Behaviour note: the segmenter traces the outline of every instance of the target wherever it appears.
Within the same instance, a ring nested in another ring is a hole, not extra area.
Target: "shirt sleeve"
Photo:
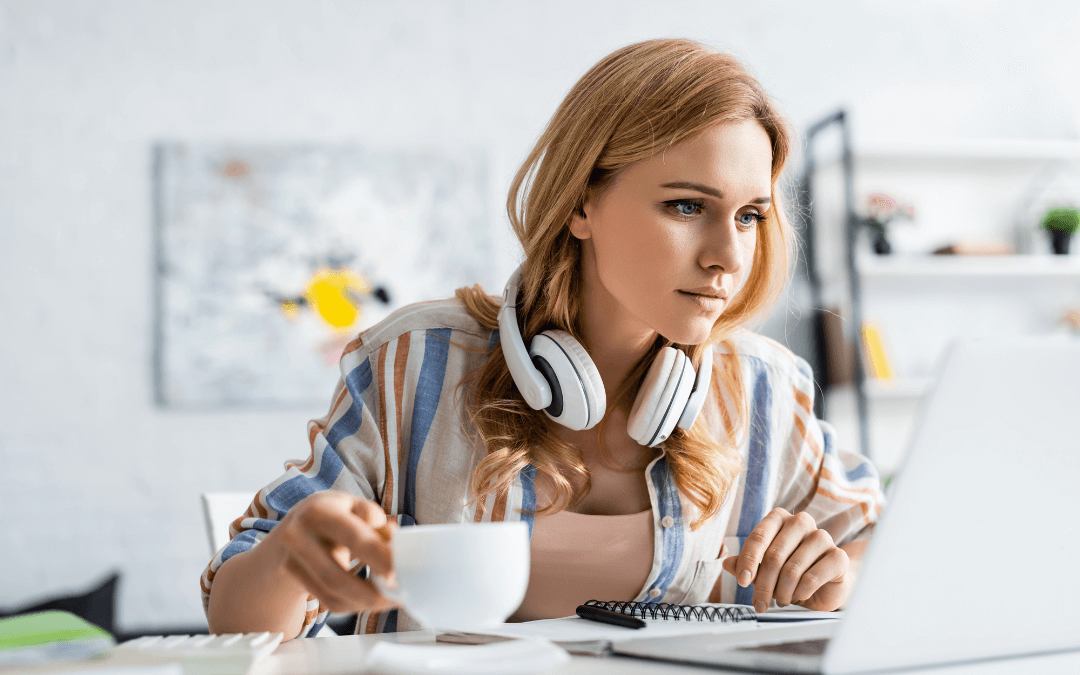
[[[793,513],[805,511],[814,518],[819,527],[828,531],[837,546],[868,538],[880,515],[884,497],[876,468],[866,457],[839,449],[834,428],[830,424],[815,417],[813,411],[814,388],[812,378],[796,377],[790,388],[790,427],[786,434],[787,446],[778,488],[776,505]],[[809,373],[809,367],[803,361],[796,372]]]
[[[373,366],[385,359],[387,344],[374,354],[363,356],[361,339],[357,338],[346,349],[342,361],[342,376],[336,386],[329,413],[308,423],[308,435],[311,453],[306,460],[286,461],[284,474],[259,491],[245,513],[230,524],[230,541],[214,556],[200,578],[204,612],[208,607],[214,577],[222,564],[234,556],[245,553],[262,541],[296,503],[315,492],[333,489],[382,503],[388,492],[386,478],[389,456],[384,439],[382,414],[387,393],[384,384],[373,377]],[[314,636],[326,621],[328,612],[315,596],[309,596],[303,626],[298,637]]]

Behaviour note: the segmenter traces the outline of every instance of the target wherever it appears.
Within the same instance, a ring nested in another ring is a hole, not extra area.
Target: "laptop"
[[[755,634],[750,645],[710,634],[615,643],[614,652],[630,656],[759,671],[837,674],[949,664],[1080,649],[1080,339],[1067,336],[963,341],[951,346],[939,380],[925,402],[912,441],[862,565],[857,583],[840,621],[816,622]]]

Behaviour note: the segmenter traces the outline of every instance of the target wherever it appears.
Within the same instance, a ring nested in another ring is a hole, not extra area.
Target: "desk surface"
[[[435,644],[435,636],[433,631],[418,631],[398,634],[299,639],[282,644],[259,670],[260,674],[287,675],[355,675],[360,672],[366,654],[377,641],[386,640],[407,644]],[[1080,672],[1080,650],[1071,652],[1016,659],[1008,659],[968,664],[947,668],[922,669],[910,672],[920,675],[1010,675],[1023,672],[1038,673],[1042,675],[1075,675]],[[557,672],[570,674],[615,673],[632,675],[674,672],[692,674],[696,673],[712,675],[723,672],[747,674],[743,671],[726,671],[714,668],[687,666],[622,657],[592,657],[575,655],[567,666],[559,668]]]

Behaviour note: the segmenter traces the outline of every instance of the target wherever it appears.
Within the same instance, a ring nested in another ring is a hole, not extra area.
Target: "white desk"
[[[258,668],[259,675],[356,675],[363,672],[362,666],[366,652],[379,640],[389,640],[400,643],[435,644],[434,634],[431,630],[385,635],[355,636],[292,640],[279,646],[272,656]],[[915,675],[1013,675],[1017,673],[1037,673],[1041,675],[1077,675],[1080,671],[1080,650],[1064,653],[1019,659],[998,660],[947,668],[923,669],[911,672]],[[617,673],[630,675],[645,674],[654,675],[671,672],[715,675],[722,672],[738,673],[746,675],[745,671],[726,671],[714,668],[683,666],[678,664],[621,657],[601,657],[573,656],[571,663],[557,670],[559,674],[594,674]]]

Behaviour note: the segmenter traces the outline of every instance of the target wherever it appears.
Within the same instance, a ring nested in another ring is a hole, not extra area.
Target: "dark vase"
[[[1073,233],[1060,230],[1050,230],[1051,240],[1052,246],[1055,254],[1066,255],[1069,253],[1069,247]]]

